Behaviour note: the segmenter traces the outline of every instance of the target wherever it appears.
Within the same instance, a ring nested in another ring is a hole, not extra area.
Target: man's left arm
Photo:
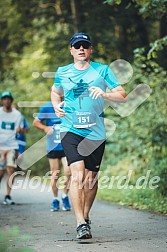
[[[17,119],[16,124],[16,133],[24,134],[24,119],[21,113],[20,113]]]
[[[112,89],[108,92],[104,92],[101,88],[93,86],[89,89],[91,92],[90,96],[94,99],[98,99],[96,98],[101,97],[107,100],[115,102],[126,102],[127,100],[127,95],[125,91],[122,86],[118,86]]]
[[[116,102],[126,102],[127,100],[127,95],[123,87],[122,86],[118,86],[110,90],[110,92],[105,93],[105,91],[102,95],[103,98],[107,100],[110,100]]]

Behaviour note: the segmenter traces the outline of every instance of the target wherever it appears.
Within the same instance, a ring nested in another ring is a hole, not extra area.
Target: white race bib
[[[94,113],[88,112],[74,112],[72,117],[73,121],[73,126],[76,128],[88,128],[92,126],[96,125],[96,117]]]

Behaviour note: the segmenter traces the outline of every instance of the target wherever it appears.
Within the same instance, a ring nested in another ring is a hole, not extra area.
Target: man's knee
[[[70,169],[66,169],[64,172],[64,175],[69,178],[71,176],[71,172]]]
[[[51,171],[51,175],[52,179],[57,180],[59,178],[60,170],[56,169],[58,170],[53,170]]]
[[[7,170],[7,174],[10,175],[12,175],[14,173],[15,169],[14,167],[10,166],[8,166],[6,170]]]
[[[78,172],[74,172],[71,177],[71,184],[72,184],[76,187],[80,189],[82,189],[84,185],[84,173],[80,171]]]
[[[87,177],[86,186],[86,188],[92,189],[93,187],[97,187],[98,185],[98,174],[96,172],[90,171],[89,172],[87,175],[88,179]]]

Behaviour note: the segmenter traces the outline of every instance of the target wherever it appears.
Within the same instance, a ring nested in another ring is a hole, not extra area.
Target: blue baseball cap
[[[85,33],[81,32],[79,33],[77,33],[73,34],[70,40],[70,45],[72,46],[76,43],[80,41],[83,41],[87,42],[91,44],[91,41],[89,35]]]
[[[4,97],[9,97],[13,100],[14,99],[12,93],[9,91],[5,91],[1,93],[1,99],[6,98]]]

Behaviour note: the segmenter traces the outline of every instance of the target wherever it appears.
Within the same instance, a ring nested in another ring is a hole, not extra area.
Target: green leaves
[[[3,252],[9,251],[10,252],[36,252],[33,249],[25,247],[22,247],[20,242],[29,239],[29,237],[24,235],[21,235],[18,227],[17,226],[13,226],[13,227],[7,230],[0,230],[0,251]]]
[[[157,40],[150,44],[151,47],[147,55],[148,60],[149,59],[154,58],[158,58],[157,52],[160,51],[167,46],[167,36],[166,36],[162,38]]]
[[[104,1],[104,3],[107,3],[112,5],[117,4],[118,5],[123,1],[121,0],[106,0],[108,1]]]

